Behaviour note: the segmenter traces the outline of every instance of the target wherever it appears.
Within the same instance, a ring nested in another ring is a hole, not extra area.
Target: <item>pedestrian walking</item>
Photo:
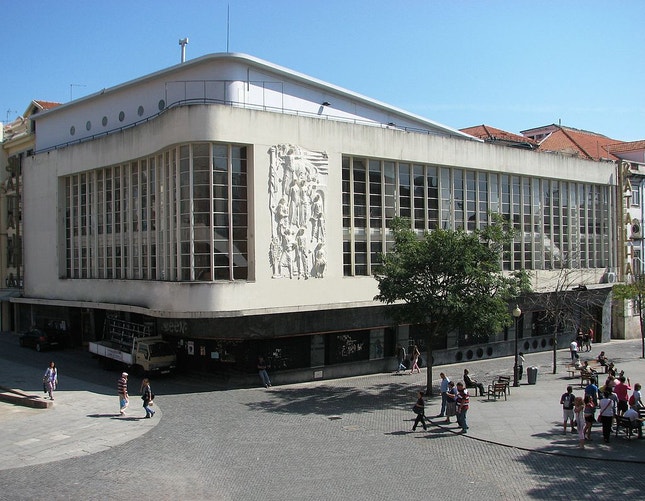
[[[129,406],[128,385],[128,373],[123,372],[117,383],[117,390],[119,398],[119,407],[121,416],[125,415],[125,409]]]
[[[522,380],[523,372],[523,368],[525,360],[523,352],[519,352],[518,355],[518,364],[517,368],[518,374],[517,373],[518,378],[518,382]]]
[[[591,351],[592,347],[592,343],[594,342],[594,331],[591,326],[589,328],[586,335],[586,344],[585,342],[586,347],[586,351]]]
[[[616,414],[616,399],[612,397],[612,393],[608,391],[605,391],[603,397],[600,401],[599,406],[600,410],[599,415],[602,426],[603,438],[605,443],[609,443],[612,430],[612,426],[615,414]]]
[[[420,373],[420,369],[418,364],[420,355],[420,352],[417,346],[418,345],[414,345],[411,355],[411,365],[410,374],[414,374],[415,368],[417,373]]]
[[[575,338],[578,349],[578,351],[582,351],[584,338],[584,334],[581,328],[579,328],[577,332],[576,338]]]
[[[618,381],[615,385],[613,391],[618,399],[617,411],[617,415],[622,416],[623,413],[627,411],[629,407],[628,403],[629,399],[628,395],[628,391],[632,389],[629,378],[625,378],[624,376],[619,376],[621,377],[617,378]]]
[[[456,410],[457,414],[457,421],[461,429],[462,433],[466,434],[468,429],[467,418],[467,412],[469,408],[469,394],[467,390],[462,382],[458,382],[457,385]]]
[[[590,396],[593,401],[594,407],[597,407],[599,400],[601,397],[600,391],[595,381],[591,381],[585,388],[585,396]]]
[[[55,361],[51,361],[49,366],[46,370],[43,377],[43,389],[45,393],[48,393],[51,400],[54,400],[53,393],[58,385],[58,370],[55,365]]]
[[[574,404],[574,413],[577,427],[578,431],[578,447],[584,450],[585,434],[585,419],[584,415],[585,405],[583,398],[578,396],[579,397],[575,397]]]
[[[573,392],[572,386],[568,385],[566,389],[566,393],[562,394],[560,401],[563,411],[563,424],[564,434],[566,434],[567,427],[567,423],[570,422],[571,424],[571,432],[574,433],[576,432],[574,410],[574,404],[575,396]]]
[[[456,415],[456,408],[457,390],[453,381],[450,381],[448,385],[447,396],[447,400],[445,413],[446,417],[445,423],[451,423],[450,418]]]
[[[448,385],[450,382],[450,380],[442,371],[440,374],[441,380],[440,385],[440,389],[442,400],[441,405],[441,409],[438,417],[444,417],[445,415],[447,400],[447,395]]]
[[[634,386],[634,389],[629,401],[632,406],[636,406],[637,409],[641,409],[645,407],[643,404],[641,396],[641,384],[637,382]]]
[[[405,367],[404,362],[406,357],[406,353],[405,349],[402,345],[398,344],[396,346],[396,353],[395,353],[397,360],[397,366],[396,373],[399,374],[402,370],[406,371],[406,365]]]
[[[584,398],[584,418],[585,422],[584,431],[584,435],[585,439],[591,441],[591,430],[594,422],[596,421],[595,416],[596,404],[594,403],[594,399],[591,394],[586,394]]]
[[[151,390],[150,382],[148,378],[143,378],[140,389],[141,395],[143,402],[143,407],[146,412],[145,418],[150,418],[154,416],[155,412],[151,407],[153,405],[154,395]]]
[[[578,355],[578,351],[579,347],[578,344],[575,339],[570,343],[570,348],[571,360],[574,361],[579,357]]]
[[[418,395],[418,399],[413,407],[413,411],[416,415],[416,417],[413,426],[412,431],[416,431],[417,426],[420,424],[422,425],[424,430],[427,430],[427,426],[425,420],[425,411],[424,392],[419,390]]]
[[[271,382],[267,371],[268,365],[263,357],[259,355],[257,366],[259,376],[263,385],[267,388],[271,387]]]

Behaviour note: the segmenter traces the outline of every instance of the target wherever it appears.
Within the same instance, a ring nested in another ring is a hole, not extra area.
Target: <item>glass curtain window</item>
[[[248,239],[247,146],[209,143],[194,143],[168,149],[154,156],[71,176],[64,178],[65,201],[65,277],[70,278],[108,278],[198,281],[248,279]]]
[[[610,187],[480,171],[375,159],[355,158],[344,156],[342,165],[343,275],[348,276],[372,274],[380,252],[388,252],[392,247],[392,238],[387,224],[392,217],[398,216],[410,219],[411,227],[419,232],[436,228],[472,230],[485,227],[489,222],[489,212],[501,214],[517,231],[512,251],[503,255],[502,264],[504,270],[523,269],[558,269],[562,267],[605,267],[610,265]]]

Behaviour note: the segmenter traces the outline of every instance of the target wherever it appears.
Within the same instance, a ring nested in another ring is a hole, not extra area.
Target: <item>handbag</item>
[[[423,407],[416,404],[415,404],[412,409],[414,413],[420,415],[424,413],[424,409]]]

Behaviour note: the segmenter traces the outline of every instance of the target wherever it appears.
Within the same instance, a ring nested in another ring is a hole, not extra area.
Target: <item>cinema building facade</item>
[[[24,162],[24,296],[16,299],[21,327],[56,321],[68,328],[79,345],[101,337],[107,316],[145,324],[177,345],[182,366],[187,370],[255,376],[255,360],[260,353],[270,359],[276,383],[391,370],[395,343],[421,342],[415,326],[393,326],[382,305],[373,300],[378,288],[372,275],[380,253],[392,248],[388,223],[394,216],[405,216],[419,233],[441,227],[473,230],[489,223],[489,211],[502,214],[519,229],[513,250],[503,261],[504,270],[523,268],[533,271],[535,291],[552,290],[563,267],[574,269],[576,282],[607,298],[609,278],[616,268],[615,239],[616,168],[610,164],[487,144],[456,130],[368,98],[247,55],[226,53],[204,56],[37,114],[35,154]],[[487,345],[468,346],[468,333],[446,333],[433,348],[436,363],[509,355],[514,329],[491,335]],[[524,311],[517,328],[524,351],[547,349],[553,332],[530,311]],[[594,321],[598,342],[610,336],[610,302],[603,298]]]

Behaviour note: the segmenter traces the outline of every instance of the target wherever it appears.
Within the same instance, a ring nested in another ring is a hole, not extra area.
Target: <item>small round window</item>
[[[71,136],[75,135],[75,126],[71,126],[70,131],[70,135],[73,135]]]
[[[164,100],[163,99],[158,101],[158,107],[159,111],[162,111],[165,107],[166,104]]]
[[[86,130],[90,131],[92,126],[91,123],[91,121],[87,121],[86,124]]]
[[[139,106],[137,111],[138,115],[138,116],[142,116],[144,113],[144,108],[143,106]]]
[[[102,119],[102,124],[103,126],[107,126],[108,122],[108,120],[107,116],[104,116]]]
[[[119,120],[120,121],[122,122],[125,118],[125,113],[122,111],[121,111],[118,116]]]

